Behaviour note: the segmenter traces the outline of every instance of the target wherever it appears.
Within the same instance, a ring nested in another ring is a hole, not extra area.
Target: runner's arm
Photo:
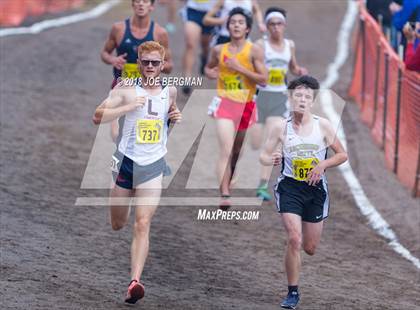
[[[331,123],[326,119],[320,119],[321,129],[325,136],[326,144],[329,147],[336,153],[329,158],[319,162],[308,174],[307,180],[306,182],[310,185],[316,185],[320,180],[326,169],[338,166],[348,160],[348,156],[343,146],[337,137],[336,132],[333,127]]]
[[[181,121],[182,117],[182,115],[176,103],[177,94],[177,90],[175,87],[171,86],[169,89],[170,99],[170,104],[168,116],[170,120],[176,123],[178,123]]]
[[[173,65],[171,52],[169,48],[169,39],[167,31],[163,28],[157,25],[156,24],[155,33],[156,41],[158,41],[165,49],[165,56],[164,61],[165,59],[164,67],[162,71],[163,73],[167,73],[168,74],[172,71]]]
[[[206,13],[203,19],[203,24],[206,26],[218,26],[223,24],[227,21],[226,20],[225,18],[215,17],[216,14],[221,10],[223,6],[225,1],[223,0],[218,0],[214,6]]]
[[[231,69],[236,71],[244,75],[251,80],[256,83],[261,85],[265,85],[268,79],[268,75],[267,70],[264,63],[264,53],[261,47],[257,46],[258,45],[253,44],[251,52],[252,61],[255,71],[249,70],[240,65],[236,58],[232,58],[225,61],[227,65]]]
[[[125,58],[126,54],[121,55],[117,57],[113,55],[113,53],[116,48],[118,44],[117,39],[117,34],[119,25],[117,23],[112,26],[112,27],[108,38],[105,43],[103,50],[101,52],[101,58],[103,62],[117,68],[121,70],[125,62]]]
[[[221,47],[221,45],[217,45],[211,49],[209,59],[205,67],[205,74],[209,79],[213,79],[217,78],[217,69],[219,62],[219,58]]]
[[[282,157],[282,151],[281,153],[282,145],[282,138],[284,134],[285,122],[284,119],[270,131],[267,138],[266,142],[260,155],[260,164],[267,166],[279,165]]]
[[[291,59],[289,64],[289,68],[292,74],[296,75],[294,76],[299,76],[304,75],[308,73],[307,69],[298,65],[296,57],[296,49],[294,41],[290,40],[291,48]]]
[[[93,121],[95,125],[99,125],[101,123],[111,122],[112,121],[139,107],[144,106],[144,97],[138,97],[143,100],[128,104],[124,104],[123,90],[120,89],[118,85],[110,91],[109,95],[96,109],[93,117]]]
[[[266,32],[267,30],[266,26],[264,22],[263,15],[260,7],[257,1],[256,0],[252,0],[252,12],[254,17],[255,15],[255,19],[257,22],[258,27],[260,32]]]
[[[329,158],[323,161],[324,163],[325,169],[338,166],[346,161],[347,161],[348,157],[347,153],[344,148],[340,141],[337,137],[337,134],[332,125],[331,122],[325,119],[321,119],[321,127],[325,135],[326,142],[329,147],[333,150],[335,154]]]

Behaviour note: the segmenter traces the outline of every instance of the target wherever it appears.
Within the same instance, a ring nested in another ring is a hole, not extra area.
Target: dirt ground
[[[111,68],[100,62],[99,53],[112,23],[131,14],[126,2],[100,18],[50,30],[38,34],[2,38],[0,42],[1,111],[0,175],[1,199],[1,265],[0,292],[3,309],[126,309],[122,301],[129,281],[129,247],[131,240],[131,226],[117,232],[110,230],[107,207],[74,206],[77,197],[107,195],[105,190],[79,190],[97,129],[91,122],[92,111],[107,94],[111,79]],[[259,207],[242,209],[261,211],[259,221],[197,221],[198,208],[178,206],[163,206],[158,209],[152,225],[150,254],[146,263],[143,279],[146,287],[146,297],[135,307],[145,309],[276,309],[285,292],[285,274],[282,264],[285,234],[272,202]],[[326,222],[323,239],[316,255],[312,257],[304,255],[301,282],[302,297],[299,309],[420,309],[420,272],[412,264],[397,254],[367,225],[367,221],[359,212],[344,180],[336,168],[328,172],[332,204],[331,214]],[[391,173],[384,169],[382,153],[373,145],[366,127],[359,121],[356,106],[349,102],[342,117],[348,138],[350,160],[369,198],[389,222],[403,244],[419,257],[419,200],[412,199]],[[346,1],[301,1],[280,1],[288,11],[288,36],[296,41],[298,61],[322,80],[335,54],[337,32],[346,9]],[[183,35],[179,29],[170,39],[176,73],[180,73]],[[350,80],[351,64],[350,58],[335,89],[343,97]],[[169,192],[183,193],[182,183],[189,171],[184,167]],[[155,12],[156,19],[164,23],[166,11],[158,6]],[[261,1],[264,8],[279,1]],[[180,106],[187,100],[181,95]],[[253,191],[243,191],[252,197]]]

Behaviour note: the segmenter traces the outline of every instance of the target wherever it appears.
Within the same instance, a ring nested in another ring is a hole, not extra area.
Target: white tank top
[[[207,12],[208,11],[214,6],[215,2],[215,0],[188,0],[186,6],[189,8],[199,11]],[[170,1],[174,1],[176,0],[172,0]]]
[[[228,17],[231,10],[236,7],[240,7],[246,10],[251,14],[252,14],[252,1],[250,0],[225,0],[222,8],[220,12],[220,16],[221,18]],[[221,27],[219,32],[218,34],[222,36],[229,37],[229,32],[227,28],[226,21]]]
[[[259,88],[266,91],[277,92],[284,92],[287,90],[287,86],[286,75],[288,71],[290,61],[292,56],[291,49],[291,44],[288,39],[284,39],[284,44],[282,52],[279,52],[273,49],[268,39],[264,39],[264,57],[265,65],[269,72],[269,78],[266,86],[259,86]]]
[[[303,137],[296,134],[293,128],[292,120],[290,117],[287,121],[285,139],[283,146],[283,166],[281,174],[285,176],[293,178],[300,181],[306,180],[307,174],[318,162],[326,159],[327,151],[327,147],[325,143],[324,136],[321,130],[319,117],[313,115],[313,128],[310,135]]]
[[[167,140],[167,123],[170,98],[169,93],[169,87],[164,87],[160,94],[152,96],[139,86],[136,86],[136,90],[137,96],[142,96],[146,97],[146,104],[142,107],[128,113],[124,116],[121,140],[118,146],[119,151],[139,165],[148,165],[162,158],[167,152],[166,144]]]

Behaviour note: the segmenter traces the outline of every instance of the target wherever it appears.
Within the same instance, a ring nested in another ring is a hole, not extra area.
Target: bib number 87
[[[314,168],[299,168],[298,170],[298,174],[300,179],[307,179],[308,175],[308,173]]]
[[[314,158],[296,158],[292,160],[293,171],[293,175],[296,180],[301,181],[305,181],[308,177],[308,175],[318,163],[318,159]]]

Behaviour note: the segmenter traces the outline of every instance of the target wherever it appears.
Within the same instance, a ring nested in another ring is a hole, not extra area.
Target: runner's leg
[[[261,136],[260,141],[265,141],[268,136],[268,134],[272,131],[274,127],[280,123],[284,119],[281,117],[277,117],[271,116],[266,119],[265,128],[264,133],[265,131],[264,137]],[[273,167],[271,166],[261,166],[261,175],[260,173],[261,180],[265,180],[268,182],[270,178]]]
[[[300,269],[301,265],[301,258],[300,254],[302,241],[302,224],[301,217],[298,215],[290,213],[282,213],[282,219],[287,235],[287,250],[285,258],[285,267],[289,286],[296,286],[298,285]]]
[[[237,132],[235,138],[232,150],[231,161],[231,170],[230,181],[234,175],[237,163],[242,153],[244,141],[246,136],[246,130],[242,130]]]
[[[200,42],[201,30],[200,26],[193,22],[187,21],[184,26],[185,40],[186,48],[184,52],[183,63],[184,74],[191,77],[194,64],[196,57],[198,42]]]
[[[204,74],[204,68],[207,62],[210,46],[210,42],[212,38],[213,37],[209,34],[203,34],[205,33],[201,34],[201,47],[202,51],[201,54],[200,73],[203,74]]]
[[[151,220],[158,206],[161,194],[162,178],[162,174],[160,176],[142,184],[136,187],[135,196],[141,203],[141,205],[136,206],[135,217],[135,221],[133,229],[133,238],[131,248],[131,274],[132,280],[140,281],[140,279],[148,253],[149,247],[149,236]]]
[[[234,144],[235,136],[235,126],[233,121],[228,119],[216,119],[217,134],[219,145],[219,158],[217,168],[217,173],[221,191],[221,195],[230,195],[229,185],[231,177],[231,157],[232,149]]]
[[[323,221],[317,223],[305,222],[302,223],[303,239],[303,248],[305,252],[309,255],[314,255],[321,238],[323,227]]]
[[[134,191],[130,189],[126,189],[121,187],[117,185],[114,185],[110,192],[110,216],[112,228],[114,230],[119,230],[123,228],[127,223],[130,211],[130,207],[128,203],[126,206],[116,204],[113,199],[125,198],[128,202],[131,197]]]
[[[253,150],[258,150],[261,146],[263,142],[263,135],[264,125],[261,123],[255,123],[249,130],[251,146]]]

